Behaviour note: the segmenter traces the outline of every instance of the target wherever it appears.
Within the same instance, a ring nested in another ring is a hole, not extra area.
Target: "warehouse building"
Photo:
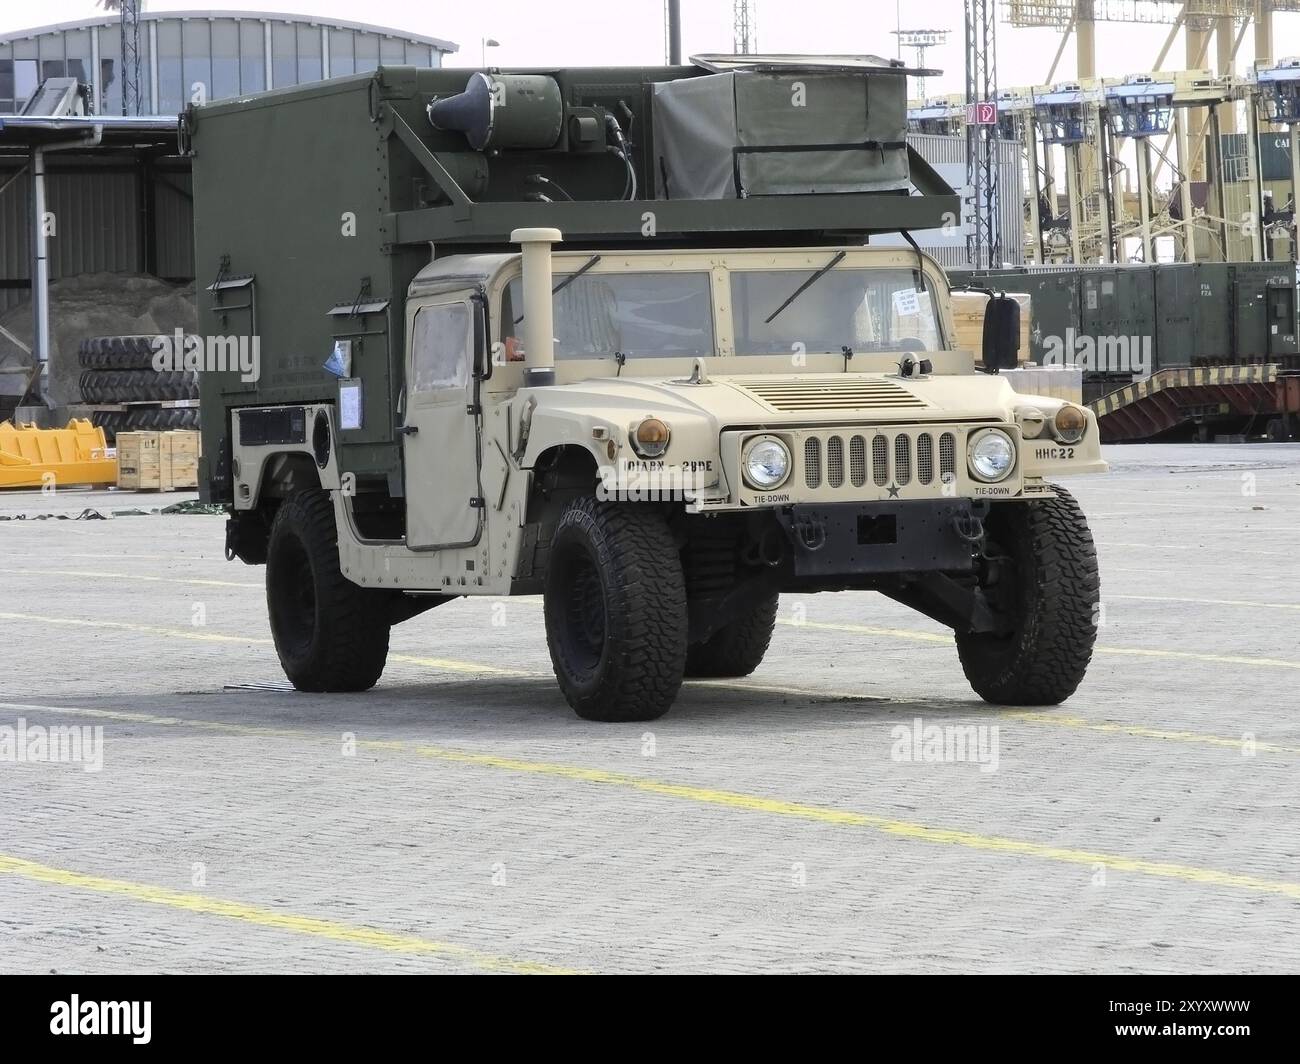
[[[154,115],[179,113],[200,89],[204,99],[220,99],[375,69],[381,64],[439,67],[443,55],[458,50],[448,41],[375,26],[274,13],[211,11],[141,14],[140,63],[142,110]],[[41,81],[51,77],[75,77],[90,87],[95,114],[124,114],[122,26],[115,16],[98,18],[0,35],[0,115],[20,112]]]

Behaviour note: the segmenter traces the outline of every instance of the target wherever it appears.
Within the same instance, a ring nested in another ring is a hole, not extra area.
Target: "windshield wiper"
[[[594,254],[580,268],[557,283],[552,289],[553,296],[582,276],[597,264],[603,257],[599,254]],[[525,316],[522,314],[514,320],[514,324],[519,325]]]
[[[847,251],[840,251],[824,266],[816,271],[801,284],[770,316],[766,318],[764,323],[769,324],[801,295],[846,257]]]

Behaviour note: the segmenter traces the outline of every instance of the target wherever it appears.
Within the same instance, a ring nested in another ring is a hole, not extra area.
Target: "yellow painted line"
[[[191,641],[261,645],[274,645],[270,637],[245,637],[205,631],[201,629],[170,628],[126,622],[78,618],[66,618],[14,612],[0,612],[0,620],[29,621],[58,625],[113,629]],[[497,667],[456,660],[390,653],[389,660],[413,664],[441,670],[477,674],[512,676],[541,675],[514,669]]]
[[[189,585],[250,588],[261,589],[265,586],[261,583],[240,582],[209,579],[177,577],[88,570],[35,569],[18,568],[0,568],[0,573],[16,575],[43,576],[60,576],[96,579],[118,579],[132,581],[158,583],[171,583]]]
[[[55,617],[19,612],[0,611],[0,620],[29,621],[64,626],[101,628],[164,636],[168,638],[194,641],[264,645],[273,644],[272,639],[229,635],[204,631],[199,628],[171,628],[127,622],[82,618]]]
[[[1225,655],[1146,648],[1118,647],[1098,645],[1094,649],[1094,655],[1132,656],[1163,659],[1188,660],[1255,667],[1283,668],[1300,670],[1300,661],[1237,655]],[[890,637],[922,642],[954,645],[952,635],[913,630],[875,627],[843,623],[800,621],[779,618],[778,623],[791,627],[837,631],[850,633]]]
[[[1047,726],[1150,739],[1230,748],[1240,750],[1244,744],[1241,738],[1178,730],[1161,729],[1115,721],[1095,721],[1081,717],[1064,715],[1054,711],[1016,710],[1007,708],[994,711],[1000,718]],[[834,701],[852,700],[890,705],[934,707],[933,700],[874,695],[834,690],[816,690],[801,688],[733,683],[719,680],[689,680],[687,686],[715,687],[741,692],[750,691],[806,697],[812,696]],[[1254,752],[1292,755],[1300,755],[1300,747],[1286,746],[1254,740],[1253,745]]]
[[[523,974],[577,974],[570,970],[535,962],[515,960],[451,943],[321,918],[308,916],[132,881],[108,878],[50,866],[0,853],[0,873],[43,884],[112,895],[171,909],[225,918],[251,925],[394,953],[430,955],[466,963],[482,970]]]
[[[744,693],[773,694],[820,698],[830,701],[852,700],[865,702],[909,705],[914,704],[932,704],[925,700],[901,698],[848,691],[801,688],[787,686],[747,683],[738,683],[721,679],[686,679],[683,684],[687,689],[698,688],[715,688]]]
[[[992,711],[1000,718],[1046,726],[1166,741],[1208,745],[1240,750],[1244,744],[1241,738],[1177,730],[1160,729],[1114,721],[1095,721],[1075,716],[1067,716],[1051,710],[1022,710],[1006,708]],[[936,708],[934,700],[866,694],[841,690],[826,690],[730,682],[723,680],[687,680],[686,687],[713,687],[739,692],[754,692],[818,698],[834,701],[860,701],[895,706],[916,706]],[[1252,743],[1256,753],[1300,755],[1300,746],[1294,747],[1256,741]]]
[[[1103,548],[1121,547],[1130,548],[1142,548],[1160,550],[1172,550],[1195,551],[1207,554],[1223,555],[1229,553],[1236,555],[1246,554],[1260,556],[1282,557],[1293,558],[1294,553],[1259,550],[1233,546],[1230,552],[1218,546],[1206,546],[1186,544],[1130,542],[1119,542],[1106,540],[1099,545]],[[1131,513],[1116,516],[1131,518]]]
[[[1232,600],[1170,596],[1128,595],[1105,594],[1104,599],[1163,602],[1216,605],[1289,610],[1300,610],[1300,604],[1292,603],[1265,602],[1246,600]]]
[[[106,552],[92,553],[65,552],[60,550],[59,557],[64,558],[91,559],[103,562]],[[158,562],[158,555],[145,555],[121,553],[114,551],[111,556],[115,560],[144,560]]]
[[[1300,662],[1281,659],[1244,656],[1240,655],[1220,655],[1191,652],[1140,648],[1106,647],[1099,646],[1094,650],[1097,654],[1183,660],[1191,660],[1212,663],[1228,664],[1262,668],[1280,668],[1300,670]]]
[[[50,712],[66,713],[83,717],[127,723],[174,727],[189,727],[209,731],[265,738],[313,738],[312,733],[300,730],[276,728],[210,720],[192,719],[120,710],[103,710],[84,707],[52,706],[37,704],[0,702],[0,708],[17,713]]]
[[[1065,727],[1111,734],[1121,734],[1157,740],[1210,745],[1241,750],[1245,744],[1244,738],[1153,728],[1129,723],[1110,721],[1094,721],[1079,717],[1055,716],[1051,714],[1037,711],[1004,709],[999,712],[1000,717],[1034,724]],[[1251,741],[1255,752],[1300,755],[1300,747],[1288,746],[1256,741]]]
[[[492,666],[453,659],[425,657],[389,652],[388,660],[411,664],[433,669],[463,673],[509,677],[530,677],[541,678],[548,674],[512,668]]]
[[[936,633],[888,627],[878,627],[847,623],[818,622],[778,618],[778,623],[789,627],[842,632],[896,638],[908,640],[953,645],[953,638],[951,634]]]
[[[1091,866],[1099,864],[1113,870],[1281,896],[1300,901],[1300,883],[1271,879],[1216,869],[1073,848],[916,823],[873,814],[653,779],[595,768],[529,760],[398,740],[357,740],[358,747],[414,754],[445,762],[613,787],[697,804],[839,826],[868,829],[891,836],[982,851],[1026,856],[1064,864]],[[175,723],[202,729],[211,727],[214,722],[129,714],[132,720],[155,723]],[[74,707],[27,707],[22,708],[75,713],[83,712]],[[216,731],[238,730],[241,726],[217,725]],[[110,716],[114,711],[88,711],[91,716]],[[299,737],[319,740],[321,736],[302,731]]]

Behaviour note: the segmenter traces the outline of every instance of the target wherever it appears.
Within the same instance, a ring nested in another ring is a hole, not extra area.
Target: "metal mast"
[[[749,0],[733,0],[733,49],[735,54],[745,55],[754,54],[757,49],[757,36],[755,20],[756,12],[756,4],[751,4]]]
[[[995,112],[992,121],[980,122],[976,113],[976,105],[983,103],[995,104],[997,100],[995,12],[995,0],[966,0],[965,13],[967,137],[967,186],[973,209],[972,225],[967,237],[967,258],[974,268],[999,266],[1002,259],[997,207],[998,133]]]
[[[140,15],[144,0],[99,0],[106,10],[116,10],[120,12],[120,24],[122,48],[122,112],[125,116],[142,114],[140,24]]]

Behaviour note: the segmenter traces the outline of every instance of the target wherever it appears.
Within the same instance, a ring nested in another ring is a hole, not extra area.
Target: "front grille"
[[[933,480],[934,471],[933,464],[933,437],[928,433],[922,433],[917,438],[917,480],[923,485],[929,485]]]
[[[844,479],[844,465],[843,442],[840,436],[831,436],[827,442],[827,482],[829,487],[836,488],[842,486]]]
[[[889,482],[888,467],[888,443],[885,436],[878,434],[873,438],[873,480],[879,486],[884,486]]]
[[[821,440],[815,437],[810,437],[806,440],[804,450],[805,472],[805,482],[809,488],[815,489],[820,486],[822,477],[821,468]]]
[[[912,476],[911,449],[911,438],[901,434],[895,438],[895,479],[900,486],[910,483]]]
[[[956,468],[955,461],[955,436],[949,432],[945,432],[940,437],[939,451],[940,455],[940,480],[947,482],[955,477]]]
[[[896,486],[902,488],[912,485],[933,488],[936,482],[949,483],[956,477],[957,432],[931,429],[882,430],[874,429],[848,434],[806,435],[803,442],[803,481],[809,489],[862,488],[870,483],[881,488]]]
[[[860,435],[854,435],[850,442],[850,481],[854,487],[860,487],[865,484],[867,475],[865,438]]]

